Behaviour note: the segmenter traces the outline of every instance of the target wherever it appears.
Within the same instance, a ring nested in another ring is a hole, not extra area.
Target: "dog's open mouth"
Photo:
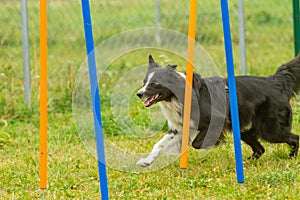
[[[160,96],[160,94],[155,94],[157,95],[154,95],[146,99],[145,103],[144,101],[144,106],[146,107],[150,107],[152,105],[156,103],[156,101]]]

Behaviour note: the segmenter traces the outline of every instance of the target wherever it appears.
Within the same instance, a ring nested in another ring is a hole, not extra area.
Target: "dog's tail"
[[[289,94],[291,96],[296,93],[299,93],[300,91],[300,52],[296,57],[287,63],[282,65],[283,66],[279,67],[274,75],[274,79],[275,78],[281,82],[282,82],[284,91],[285,92]]]

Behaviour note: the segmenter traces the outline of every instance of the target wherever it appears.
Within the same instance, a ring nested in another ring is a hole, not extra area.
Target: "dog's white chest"
[[[168,121],[169,128],[180,131],[182,127],[182,107],[177,100],[173,99],[172,98],[171,102],[160,102],[160,105],[163,113],[167,119]]]

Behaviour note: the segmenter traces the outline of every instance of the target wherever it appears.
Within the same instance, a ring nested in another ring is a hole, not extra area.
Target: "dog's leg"
[[[287,142],[286,143],[290,145],[292,147],[290,155],[290,157],[297,157],[299,144],[299,136],[295,134],[291,133],[290,132],[290,136]]]
[[[196,149],[205,148],[203,147],[202,146],[207,133],[207,130],[203,130],[199,133],[198,133],[194,140],[192,142],[192,146]]]
[[[146,167],[150,165],[161,155],[165,153],[170,149],[175,149],[179,152],[171,152],[172,155],[176,154],[180,154],[181,143],[181,139],[182,137],[180,133],[176,131],[169,131],[164,137],[155,144],[150,154],[145,158],[140,159],[137,163],[137,165],[139,165],[143,167]]]
[[[257,136],[256,136],[254,128],[249,130],[241,133],[241,139],[252,148],[253,152],[252,156],[249,157],[249,159],[259,159],[261,156],[265,151],[264,147],[262,146],[258,140]]]

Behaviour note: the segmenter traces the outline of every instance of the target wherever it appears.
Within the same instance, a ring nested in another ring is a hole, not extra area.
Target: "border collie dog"
[[[291,148],[290,157],[296,157],[298,152],[299,140],[299,136],[291,132],[292,124],[292,109],[289,102],[292,96],[296,93],[300,91],[300,55],[289,62],[280,66],[274,74],[266,77],[248,76],[237,76],[236,79],[241,135],[241,139],[252,148],[253,153],[250,158],[257,159],[266,151],[258,139],[260,138],[271,143],[287,143]],[[137,92],[137,96],[141,99],[145,99],[144,106],[149,107],[159,102],[163,113],[167,119],[168,123],[168,131],[166,135],[156,143],[148,156],[139,160],[136,164],[145,167],[150,166],[161,154],[171,154],[180,155],[182,134],[185,81],[185,74],[176,71],[176,65],[169,65],[162,67],[154,61],[153,57],[150,54],[148,69],[144,81],[143,87]],[[231,131],[231,120],[229,108],[229,97],[227,89],[227,79],[220,77],[201,78],[199,74],[193,74],[190,131],[189,139],[192,146],[197,149],[207,149],[219,143],[224,137],[225,132]]]

